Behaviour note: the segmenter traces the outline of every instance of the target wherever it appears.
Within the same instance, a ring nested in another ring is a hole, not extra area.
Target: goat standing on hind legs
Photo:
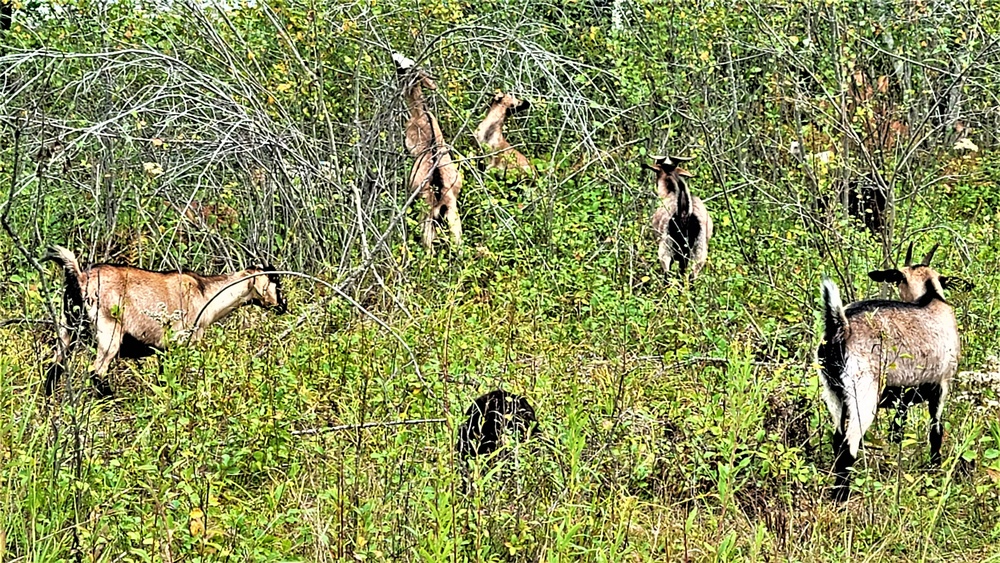
[[[64,370],[65,357],[75,346],[82,331],[93,332],[97,343],[97,356],[91,367],[92,380],[99,396],[109,396],[112,390],[102,378],[114,357],[122,355],[135,357],[138,349],[165,349],[169,329],[175,337],[190,332],[189,340],[199,340],[209,325],[224,318],[241,305],[252,304],[274,309],[282,315],[287,307],[277,274],[250,276],[276,270],[264,266],[245,269],[233,274],[206,276],[187,271],[155,272],[127,266],[99,264],[82,269],[73,251],[54,245],[41,260],[59,263],[65,272],[64,317],[58,328],[61,346],[57,348],[55,361],[46,374],[45,391],[49,396]]]
[[[501,170],[505,173],[512,170],[518,170],[530,177],[535,176],[536,171],[526,156],[511,145],[506,139],[503,132],[505,121],[508,116],[526,109],[531,105],[525,100],[521,100],[508,93],[498,92],[494,96],[490,104],[487,115],[474,132],[474,137],[481,148],[491,150],[487,163],[489,168]]]
[[[713,223],[702,200],[690,194],[685,178],[693,177],[691,173],[679,166],[692,158],[656,156],[653,164],[644,163],[645,167],[656,172],[657,192],[660,202],[652,218],[652,226],[658,241],[658,258],[664,270],[668,275],[672,261],[678,261],[680,275],[684,276],[690,264],[692,279],[696,278],[707,262],[708,243],[713,233]]]
[[[458,209],[458,198],[462,185],[462,175],[450,152],[436,118],[429,110],[423,94],[423,88],[436,89],[436,85],[430,76],[411,60],[398,53],[393,53],[392,58],[403,81],[403,93],[410,115],[405,128],[405,147],[416,160],[409,176],[410,192],[419,191],[430,209],[422,221],[422,243],[428,251],[432,253],[436,225],[446,221],[451,232],[456,247],[461,246],[462,230]]]

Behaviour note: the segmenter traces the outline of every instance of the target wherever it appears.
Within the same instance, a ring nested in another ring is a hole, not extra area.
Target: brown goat
[[[285,313],[287,305],[277,275],[246,276],[275,270],[269,267],[248,268],[231,274],[212,276],[204,276],[188,271],[155,272],[128,266],[98,264],[82,269],[73,251],[54,245],[42,259],[57,262],[65,271],[64,308],[65,320],[59,325],[59,336],[63,344],[57,351],[54,365],[49,370],[45,385],[46,394],[50,394],[63,370],[63,350],[70,351],[78,339],[72,333],[84,327],[94,330],[97,343],[97,356],[91,368],[94,382],[100,395],[108,395],[111,391],[100,378],[107,370],[112,359],[119,355],[136,356],[149,355],[141,349],[165,349],[167,342],[168,329],[176,336],[187,334],[191,340],[201,339],[205,328],[227,316],[238,307],[249,304],[276,309],[279,314]],[[246,282],[228,286],[246,277]]]
[[[911,242],[905,254],[904,267],[898,270],[893,269],[869,272],[869,277],[874,281],[896,285],[901,301],[915,303],[922,299],[927,291],[928,283],[935,278],[943,289],[970,290],[973,284],[961,279],[941,275],[930,267],[930,263],[939,245],[935,244],[925,256],[921,263],[911,264],[913,244]],[[910,406],[921,403],[928,398],[926,390],[919,387],[907,388],[896,386],[888,386],[882,391],[878,408],[896,408],[896,413],[890,426],[890,437],[898,444],[902,438],[902,429],[905,423]]]
[[[392,58],[403,81],[403,93],[410,115],[405,128],[405,147],[416,160],[409,176],[410,189],[421,193],[429,209],[422,221],[423,232],[422,243],[432,253],[435,235],[435,224],[446,220],[456,246],[461,246],[462,230],[458,207],[458,199],[462,185],[462,175],[452,156],[436,118],[429,110],[423,92],[423,88],[434,90],[436,85],[431,77],[411,60],[398,53],[394,53]]]
[[[506,117],[531,107],[528,101],[518,99],[510,93],[497,92],[491,102],[487,115],[474,132],[474,136],[481,149],[492,151],[488,155],[488,167],[505,171],[511,170],[519,170],[531,176],[535,175],[535,169],[525,155],[513,147],[505,138],[503,131]]]

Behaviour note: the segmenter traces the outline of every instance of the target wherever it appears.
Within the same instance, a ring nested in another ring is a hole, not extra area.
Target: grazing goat
[[[833,194],[816,196],[815,209],[823,213],[829,217],[837,205],[843,198],[844,190],[846,190],[847,202],[847,212],[850,217],[863,222],[865,226],[873,235],[880,236],[885,232],[888,209],[888,188],[883,188],[878,185],[877,181],[871,178],[863,179],[854,178],[844,183],[838,182]]]
[[[659,242],[658,257],[664,270],[668,275],[672,259],[679,263],[680,275],[684,275],[689,264],[691,265],[691,278],[697,277],[707,261],[708,243],[713,233],[713,226],[711,218],[701,198],[691,195],[684,178],[692,177],[691,173],[678,166],[692,158],[656,156],[653,164],[644,163],[645,167],[656,172],[657,193],[660,199],[659,205],[652,217],[652,226]]]
[[[272,267],[248,268],[232,274],[204,276],[189,271],[157,272],[127,266],[99,264],[82,269],[73,251],[54,245],[42,259],[57,262],[65,271],[64,300],[64,319],[58,330],[63,346],[57,349],[55,361],[48,372],[45,387],[46,395],[51,394],[64,368],[63,351],[69,352],[79,338],[75,333],[82,328],[96,332],[97,356],[91,368],[93,381],[100,395],[110,395],[110,389],[101,379],[113,358],[119,355],[134,357],[150,354],[151,349],[165,349],[168,330],[176,335],[188,333],[193,341],[201,338],[206,327],[224,318],[240,306],[250,304],[276,309],[278,314],[283,314],[287,307],[278,275],[272,274],[247,278],[245,282],[226,287],[253,274],[275,271]]]
[[[530,106],[529,102],[517,98],[511,94],[505,94],[499,91],[491,101],[487,115],[474,132],[474,137],[481,148],[491,151],[488,157],[488,167],[501,170],[505,172],[509,170],[519,170],[530,176],[535,175],[535,169],[525,155],[516,149],[504,138],[503,128],[507,116],[526,109]]]
[[[502,445],[506,436],[513,435],[521,439],[527,439],[537,432],[537,421],[535,411],[524,397],[501,390],[495,390],[477,398],[465,414],[469,419],[459,427],[459,437],[456,449],[462,458],[466,458],[490,454]]]
[[[405,147],[416,160],[410,173],[409,182],[411,190],[421,193],[429,209],[422,222],[423,234],[422,243],[432,253],[436,224],[446,220],[456,246],[461,246],[462,230],[458,207],[458,199],[462,184],[462,175],[451,154],[436,118],[429,110],[423,94],[423,88],[437,89],[433,79],[410,59],[398,53],[391,56],[403,81],[403,93],[410,115],[405,128]]]
[[[832,194],[816,195],[814,206],[815,210],[829,215],[838,203],[845,200],[844,196],[846,191],[847,215],[863,222],[866,227],[873,235],[879,236],[885,233],[888,205],[889,187],[881,185],[878,179],[873,174],[865,178],[854,177],[846,181],[832,180]],[[837,154],[831,150],[805,155],[799,142],[793,140],[788,152],[801,164],[808,166],[815,181],[819,184],[819,179],[829,177],[837,162]]]
[[[822,297],[824,305],[824,337],[817,353],[824,398],[834,424],[835,485],[832,491],[835,499],[842,501],[849,497],[850,471],[856,459],[865,433],[872,423],[878,408],[926,400],[931,415],[930,442],[932,464],[939,464],[943,433],[942,414],[950,379],[956,372],[960,354],[960,343],[954,312],[943,296],[942,276],[928,266],[933,253],[933,248],[922,264],[909,266],[909,250],[904,270],[873,271],[869,275],[873,280],[897,283],[904,301],[865,300],[844,307],[837,286],[829,279],[822,282]],[[906,409],[897,412],[892,431],[898,435]],[[910,389],[906,396],[902,396],[902,389]]]

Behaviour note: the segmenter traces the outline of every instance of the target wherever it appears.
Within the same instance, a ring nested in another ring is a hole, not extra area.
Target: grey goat
[[[838,287],[829,279],[822,281],[822,297],[824,309],[824,335],[817,353],[824,399],[835,427],[833,446],[835,459],[833,498],[842,501],[849,497],[850,473],[866,432],[873,422],[878,407],[888,407],[926,400],[931,417],[930,440],[932,464],[939,464],[943,433],[942,416],[950,380],[956,372],[960,355],[960,342],[954,311],[944,298],[944,285],[949,281],[928,266],[936,247],[928,253],[922,264],[910,265],[910,250],[904,268],[869,272],[873,280],[897,283],[904,301],[872,299],[857,302],[845,307],[842,303]],[[897,435],[906,412],[903,406],[894,419],[892,430]]]

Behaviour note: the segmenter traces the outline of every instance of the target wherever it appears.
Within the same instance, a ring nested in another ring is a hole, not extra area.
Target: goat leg
[[[929,439],[931,452],[930,459],[930,465],[933,467],[940,467],[942,459],[940,451],[943,439],[943,432],[942,415],[944,402],[947,394],[947,382],[940,385],[927,385],[927,393],[928,407],[931,418],[931,423]]]
[[[445,215],[447,222],[453,238],[454,243],[456,247],[461,247],[462,241],[462,229],[461,222],[456,205],[453,203],[447,207]]]

